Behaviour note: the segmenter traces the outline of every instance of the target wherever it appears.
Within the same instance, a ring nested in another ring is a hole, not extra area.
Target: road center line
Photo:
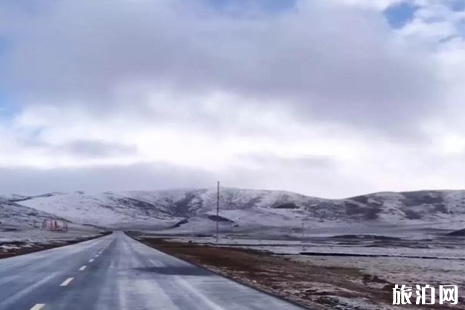
[[[85,270],[87,266],[83,266],[78,270],[81,271]]]
[[[37,304],[33,306],[30,310],[40,310],[46,305],[44,304]]]
[[[89,261],[91,264],[94,260],[95,259],[90,259]]]
[[[63,286],[68,286],[73,280],[75,278],[69,278],[65,280],[60,286],[65,287]]]

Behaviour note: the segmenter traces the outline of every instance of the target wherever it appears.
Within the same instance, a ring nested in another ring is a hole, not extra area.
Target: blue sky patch
[[[401,28],[411,21],[418,7],[410,3],[406,2],[403,2],[398,4],[391,6],[384,11],[385,16],[391,26],[396,29]]]
[[[19,11],[28,14],[32,15],[36,15],[40,13],[54,1],[48,1],[51,3],[47,3],[47,1],[25,0],[5,1],[3,2],[0,0],[0,7],[3,7],[3,9],[10,10]]]
[[[9,45],[7,38],[0,36],[0,62],[2,57],[5,54]]]
[[[14,117],[16,113],[16,109],[11,103],[8,98],[4,93],[0,92],[0,122],[8,121],[9,120]]]

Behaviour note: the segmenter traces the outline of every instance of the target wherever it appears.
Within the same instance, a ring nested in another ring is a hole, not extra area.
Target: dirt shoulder
[[[1,245],[7,245],[7,248],[0,248],[0,259],[12,257],[27,254],[60,247],[78,243],[102,237],[106,235],[111,234],[111,232],[106,232],[90,237],[78,238],[71,240],[53,240],[46,243],[30,243],[23,241],[16,241],[6,242]]]
[[[137,240],[166,253],[210,270],[237,281],[311,309],[396,309],[392,305],[392,290],[393,284],[374,276],[366,274],[355,268],[337,267],[327,267],[314,265],[310,262],[298,262],[287,256],[277,255],[261,251],[237,248],[218,247],[188,243],[166,241],[162,239],[135,237]]]

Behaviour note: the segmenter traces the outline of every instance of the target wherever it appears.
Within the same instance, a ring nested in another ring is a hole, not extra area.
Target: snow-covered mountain
[[[38,196],[27,199],[23,198],[14,201],[18,204],[53,214],[70,220],[74,222],[91,224],[112,226],[127,223],[144,223],[159,224],[166,223],[170,225],[182,219],[197,216],[206,215],[216,208],[216,191],[209,189],[195,189],[193,190],[174,190],[138,192],[107,192],[99,194],[87,194],[83,193],[59,194]],[[307,202],[309,198],[298,194],[274,191],[262,191],[231,189],[226,188],[221,191],[220,203],[222,212],[229,210],[248,210],[269,209],[289,203],[297,203],[301,205]]]
[[[8,198],[4,197],[0,197],[0,228],[17,227],[34,227],[34,220],[38,226],[45,219],[61,219],[55,215],[32,208],[20,205],[11,201],[11,197]]]
[[[144,225],[148,227],[168,228],[183,220],[175,229],[181,230],[190,226],[201,227],[211,222],[221,221],[223,226],[256,228],[263,227],[300,227],[302,220],[318,225],[343,223],[352,224],[387,224],[406,225],[424,223],[458,223],[459,228],[465,217],[465,191],[424,191],[396,193],[392,192],[378,193],[336,200],[311,197],[283,191],[250,190],[227,188],[222,188],[220,198],[220,218],[216,218],[216,189],[198,189],[124,192],[107,192],[99,194],[73,193],[56,193],[33,197],[17,197],[9,200],[18,205],[66,219],[77,223],[98,225],[110,227],[131,227],[131,225]]]

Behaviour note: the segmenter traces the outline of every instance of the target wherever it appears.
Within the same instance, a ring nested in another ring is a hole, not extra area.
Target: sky
[[[430,189],[465,189],[465,87],[465,0],[299,0],[293,1],[271,0],[79,0],[26,0],[0,1],[0,193],[36,194],[54,191],[154,190],[158,189],[213,187],[218,179],[227,187],[286,190],[319,197],[339,198],[372,192]]]

